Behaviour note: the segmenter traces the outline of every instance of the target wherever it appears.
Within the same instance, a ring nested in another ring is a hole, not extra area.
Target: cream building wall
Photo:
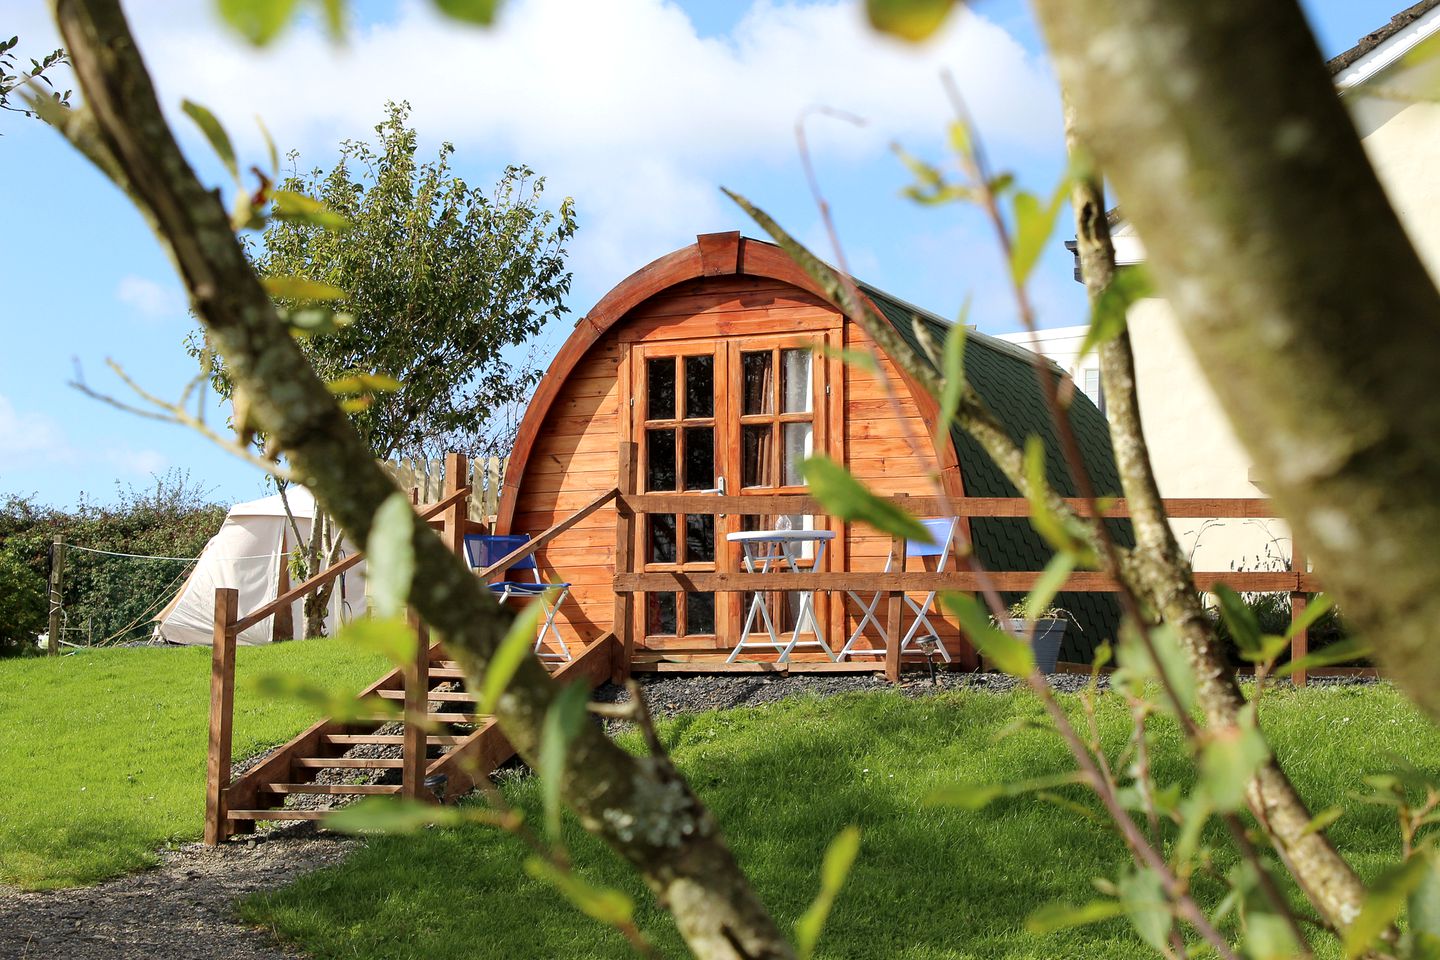
[[[1172,498],[1245,498],[1265,496],[1263,478],[1255,475],[1251,458],[1238,441],[1209,384],[1194,359],[1167,301],[1149,298],[1133,305],[1127,320],[1135,354],[1142,420],[1163,497]],[[1367,152],[1395,208],[1432,275],[1440,282],[1440,104],[1409,102],[1373,93],[1418,92],[1423,84],[1440,91],[1439,68],[1425,66],[1397,71],[1403,52],[1440,27],[1439,8],[1336,75]],[[1178,519],[1172,523],[1196,570],[1269,569],[1289,562],[1290,534],[1284,521]],[[1071,345],[1074,327],[1041,332],[1039,347],[1074,374],[1079,371]],[[1116,235],[1117,260],[1124,264],[1144,262],[1143,245],[1128,224],[1121,224]],[[1005,337],[1021,345],[1032,346],[1029,334]]]

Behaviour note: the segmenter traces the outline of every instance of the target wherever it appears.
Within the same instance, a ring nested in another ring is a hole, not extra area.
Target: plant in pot
[[[992,617],[992,623],[1030,644],[1037,668],[1044,674],[1053,674],[1056,670],[1058,655],[1066,633],[1069,619],[1073,619],[1067,610],[1052,606],[1037,610],[1030,610],[1025,602],[1018,602],[1009,606],[1007,621],[1002,623]]]

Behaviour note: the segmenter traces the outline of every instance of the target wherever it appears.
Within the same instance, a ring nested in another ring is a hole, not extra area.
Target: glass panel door
[[[640,345],[635,348],[634,384],[635,431],[640,455],[640,486],[643,492],[713,496],[723,484],[719,473],[717,409],[724,407],[724,377],[717,377],[717,369],[723,368],[723,349],[713,343]],[[640,531],[640,561],[645,571],[680,571],[713,572],[716,568],[717,518],[714,514],[665,513],[646,515]],[[645,638],[678,645],[693,637],[695,647],[713,647],[716,642],[716,599],[711,592],[648,592],[641,615]]]
[[[737,399],[724,433],[731,437],[733,471],[738,483],[731,487],[741,497],[806,493],[801,463],[817,451],[817,436],[823,436],[825,396],[823,355],[816,355],[815,346],[822,338],[812,335],[786,337],[746,338],[730,343],[731,392]],[[729,518],[726,532],[772,529],[815,529],[818,518],[807,515],[742,514]],[[799,594],[776,593],[765,595],[769,611],[778,631],[794,630]],[[754,594],[735,595],[731,645],[737,640],[742,617],[753,602]],[[814,563],[814,544],[804,544],[800,552],[801,568]],[[743,569],[738,549],[732,554],[733,570]]]

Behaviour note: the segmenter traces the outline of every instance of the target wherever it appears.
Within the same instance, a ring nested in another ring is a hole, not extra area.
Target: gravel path
[[[278,943],[264,931],[246,927],[235,917],[235,904],[249,893],[277,888],[298,875],[342,860],[360,841],[317,831],[309,822],[258,832],[253,838],[212,849],[196,843],[163,853],[160,867],[89,887],[37,893],[0,886],[0,960],[224,960],[293,960],[303,956]],[[654,714],[665,715],[766,704],[797,695],[831,696],[845,693],[895,689],[912,698],[961,689],[995,692],[1013,690],[1019,681],[1000,674],[941,673],[934,682],[925,674],[909,675],[896,689],[876,675],[706,675],[650,674],[639,678]],[[1075,692],[1089,682],[1086,676],[1060,674],[1049,679],[1054,690]],[[595,691],[596,700],[611,702],[629,699],[625,689],[607,684]],[[1338,686],[1374,682],[1355,678],[1327,678],[1314,685]]]
[[[358,842],[350,838],[316,833],[310,824],[304,823],[259,835],[258,839],[213,849],[196,843],[163,853],[160,867],[89,887],[36,893],[0,887],[0,956],[8,960],[226,960],[290,960],[303,956],[281,945],[263,931],[243,926],[234,915],[235,902],[252,892],[279,887],[301,873],[339,862]]]

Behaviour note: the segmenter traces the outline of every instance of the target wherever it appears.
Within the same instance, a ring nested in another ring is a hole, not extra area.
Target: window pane
[[[804,481],[800,468],[801,462],[813,453],[813,428],[811,423],[788,423],[783,425],[784,436],[783,483],[788,486],[796,486],[803,485]]]
[[[714,593],[687,593],[686,634],[715,634]]]
[[[676,516],[667,514],[649,514],[648,563],[676,563]]]
[[[646,595],[648,599],[647,633],[653,635],[676,635],[676,595],[672,593],[650,593]]]
[[[715,517],[712,515],[686,514],[685,526],[686,534],[686,562],[713,562],[715,558]]]
[[[772,459],[772,427],[768,425],[744,425],[742,429],[742,477],[741,482],[743,487],[774,486],[774,479],[771,465]]]
[[[647,470],[646,485],[648,490],[672,491],[676,489],[676,464],[675,431],[671,429],[647,430]]]
[[[685,418],[708,418],[714,415],[714,365],[712,356],[693,356],[685,358]]]
[[[716,487],[715,476],[714,431],[712,427],[686,427],[685,432],[685,450],[684,490],[710,490]]]
[[[742,354],[742,390],[743,394],[742,413],[747,414],[773,413],[773,382],[772,353],[768,351]]]
[[[781,352],[783,377],[782,384],[782,412],[789,413],[809,412],[812,410],[811,351],[807,349],[786,349]]]
[[[664,419],[674,419],[676,415],[676,363],[673,357],[648,359],[647,364],[647,386],[648,396],[647,419],[655,420]]]

